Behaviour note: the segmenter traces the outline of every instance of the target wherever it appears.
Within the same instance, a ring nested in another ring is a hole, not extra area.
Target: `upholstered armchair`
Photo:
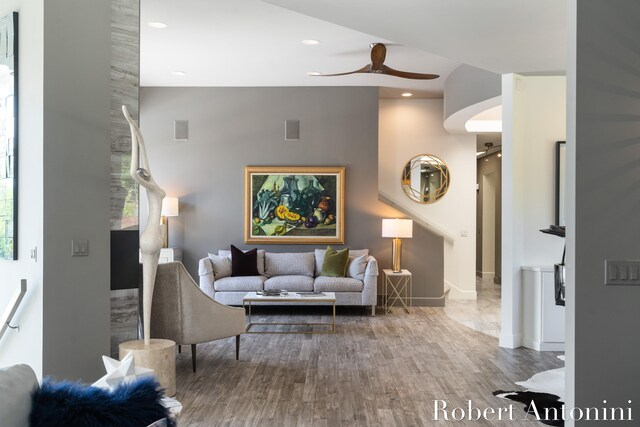
[[[196,344],[236,336],[236,361],[239,357],[240,335],[245,332],[245,312],[243,308],[230,307],[217,302],[204,293],[188,273],[181,262],[173,262],[158,265],[154,291],[151,318],[151,337],[173,340],[179,345],[191,345],[193,373],[196,371]]]

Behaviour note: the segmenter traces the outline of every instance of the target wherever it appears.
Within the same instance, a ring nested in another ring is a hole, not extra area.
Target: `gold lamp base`
[[[402,242],[400,238],[394,238],[392,244],[392,271],[395,273],[401,272],[401,266],[402,246]]]

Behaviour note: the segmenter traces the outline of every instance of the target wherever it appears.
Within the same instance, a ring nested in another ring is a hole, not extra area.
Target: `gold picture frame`
[[[246,166],[245,174],[245,242],[250,243],[275,244],[344,244],[345,212],[345,167],[300,167]]]

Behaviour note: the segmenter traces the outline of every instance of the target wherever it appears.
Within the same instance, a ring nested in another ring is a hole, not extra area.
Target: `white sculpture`
[[[157,185],[151,174],[143,137],[138,127],[130,116],[127,108],[123,104],[122,111],[130,127],[132,138],[132,146],[130,174],[140,185],[146,189],[149,211],[146,227],[140,236],[140,248],[142,256],[143,270],[143,325],[144,329],[143,336],[145,345],[150,345],[150,323],[153,293],[160,251],[163,245],[163,236],[162,227],[160,223],[162,202],[166,194],[164,190]]]
[[[106,356],[102,356],[104,365],[107,372],[107,374],[92,384],[93,386],[113,391],[117,385],[123,382],[128,382],[140,377],[154,375],[154,370],[135,366],[134,356],[132,352],[130,352],[120,361]]]

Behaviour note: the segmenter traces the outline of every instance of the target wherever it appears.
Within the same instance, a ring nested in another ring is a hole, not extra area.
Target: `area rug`
[[[524,404],[524,409],[527,419],[532,419],[537,420],[546,425],[564,427],[564,421],[561,416],[555,417],[554,414],[561,414],[565,398],[565,368],[559,368],[542,372],[535,375],[526,381],[517,382],[515,383],[525,389],[524,391],[510,391],[498,390],[493,393],[495,396]],[[558,356],[559,359],[564,360],[564,356]],[[547,420],[546,413],[551,415]]]

